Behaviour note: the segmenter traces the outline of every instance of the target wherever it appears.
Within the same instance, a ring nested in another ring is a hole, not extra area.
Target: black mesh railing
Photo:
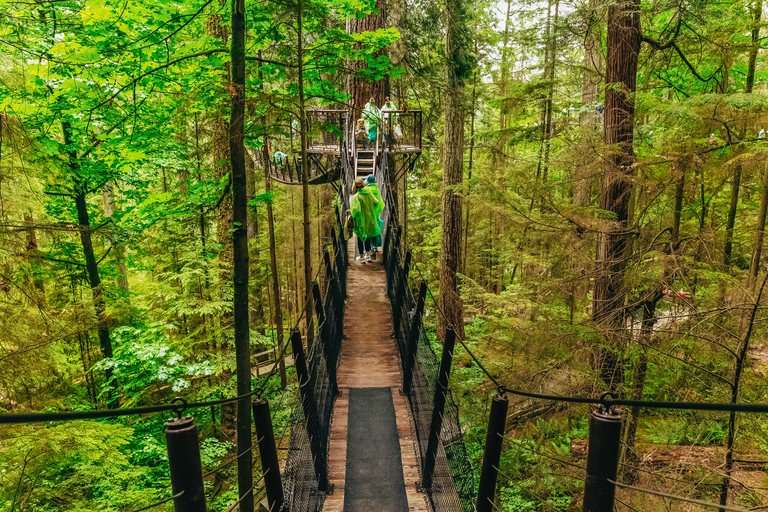
[[[328,446],[333,405],[338,392],[336,376],[342,337],[346,292],[346,273],[348,262],[346,243],[337,233],[341,232],[338,223],[334,233],[334,256],[326,255],[324,264],[319,272],[324,275],[324,282],[317,290],[325,290],[321,309],[318,313],[318,326],[313,345],[307,354],[308,379],[300,386],[299,399],[292,413],[291,420],[289,449],[282,475],[284,495],[284,510],[294,512],[312,512],[321,510],[328,489]]]
[[[448,511],[468,512],[474,510],[475,496],[474,474],[463,439],[457,407],[449,390],[446,396],[439,437],[440,443],[432,466],[427,453],[433,418],[435,387],[439,370],[439,362],[430,344],[417,312],[417,302],[407,280],[408,265],[401,256],[401,231],[394,205],[389,205],[390,211],[384,242],[384,261],[387,277],[388,295],[391,301],[394,332],[400,356],[401,367],[410,375],[410,385],[404,387],[411,413],[415,447],[422,482],[431,482],[430,486],[423,489],[432,510],[441,512]]]

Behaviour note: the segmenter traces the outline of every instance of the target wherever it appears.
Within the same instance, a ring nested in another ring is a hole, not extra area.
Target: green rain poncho
[[[363,107],[362,115],[365,120],[366,129],[368,130],[371,140],[375,139],[376,135],[376,128],[380,120],[381,116],[381,112],[377,106],[369,102]]]
[[[354,220],[354,233],[362,240],[380,235],[381,231],[378,220],[378,214],[383,208],[373,193],[371,187],[365,187],[360,190],[352,197],[350,206],[351,214]]]
[[[381,247],[382,245],[381,230],[385,221],[379,220],[382,210],[383,212],[384,203],[377,183],[373,182],[368,182],[366,188],[371,190],[371,194],[376,198],[378,202],[375,207],[374,211],[377,221],[379,228],[379,234],[375,236],[375,240],[372,242],[372,246],[377,247]]]

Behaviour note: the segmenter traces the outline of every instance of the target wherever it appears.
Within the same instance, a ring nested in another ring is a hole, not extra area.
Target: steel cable
[[[506,393],[531,398],[569,403],[592,404],[599,404],[607,407],[618,406],[640,407],[664,409],[679,409],[704,411],[737,412],[768,413],[768,404],[742,404],[695,402],[678,402],[630,400],[614,398],[618,395],[611,393],[605,394],[600,398],[579,397],[533,393],[507,387],[503,385],[482,365],[478,359],[467,346],[464,339],[457,334],[456,338],[485,375],[494,383],[502,394]],[[435,308],[449,326],[453,327],[453,325],[442,311],[427,284],[428,293]],[[414,261],[413,266],[422,279],[427,282],[417,265]]]

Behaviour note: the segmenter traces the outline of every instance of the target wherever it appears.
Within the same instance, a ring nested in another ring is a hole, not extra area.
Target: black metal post
[[[400,338],[401,315],[404,293],[408,283],[407,279],[411,256],[411,251],[407,251],[405,263],[399,278],[395,268],[391,289],[392,296],[390,296],[392,304],[392,317],[395,335],[400,349],[402,340]]]
[[[621,438],[622,418],[620,413],[604,407],[600,405],[592,409],[589,420],[589,437],[585,484],[584,489],[583,512],[610,512],[614,511],[615,485],[609,482],[608,479],[615,481],[617,476],[617,472]]]
[[[292,330],[291,337],[291,345],[294,358],[294,365],[296,369],[299,383],[300,386],[308,382],[309,376],[300,332],[297,328]]]
[[[174,512],[206,512],[206,507],[197,429],[193,417],[187,416],[179,419],[174,418],[167,421],[165,431],[173,495],[182,494],[174,500]]]
[[[390,239],[392,235],[392,228],[393,224],[390,220],[387,224],[385,235],[383,237],[383,242],[382,253],[384,265],[388,265],[388,258],[390,257],[389,252],[389,248],[392,244],[392,241]]]
[[[502,448],[508,405],[508,400],[505,396],[495,395],[492,400],[480,479],[478,490],[477,507],[477,512],[492,512],[494,505],[496,483]]]
[[[328,480],[325,449],[323,441],[320,437],[319,428],[320,420],[304,352],[301,336],[298,329],[294,329],[291,336],[291,341],[294,358],[294,364],[296,368],[298,378],[306,429],[310,442],[315,471],[318,481],[318,490],[325,492],[328,488]]]
[[[313,299],[318,325],[318,330],[323,323],[325,319],[325,315],[323,307],[322,295],[317,281],[313,281],[312,291]]]
[[[412,257],[412,252],[409,250],[407,250],[404,261],[402,273],[403,273],[403,279],[406,284],[409,273]]]
[[[409,395],[411,390],[413,369],[415,362],[417,352],[419,335],[420,332],[419,327],[424,309],[427,287],[426,281],[422,281],[420,285],[418,300],[410,330],[407,334],[406,347],[403,369],[403,390],[404,394]]]
[[[433,481],[435,461],[437,453],[442,425],[443,415],[446,398],[454,348],[455,344],[455,331],[449,326],[446,331],[439,372],[434,394],[434,405],[429,434],[429,439],[426,453],[423,464],[423,481],[422,486],[426,489],[431,489]]]
[[[335,289],[336,286],[334,270],[331,258],[328,250],[323,250],[323,260],[325,265],[326,271],[326,275],[325,284],[323,288],[326,293],[330,293],[329,290]]]
[[[339,251],[339,242],[336,235],[336,231],[334,226],[331,226],[331,236],[334,254],[337,254]]]
[[[257,436],[266,492],[270,511],[278,512],[283,504],[283,490],[273,430],[271,415],[268,401],[262,398],[252,402],[252,408]]]

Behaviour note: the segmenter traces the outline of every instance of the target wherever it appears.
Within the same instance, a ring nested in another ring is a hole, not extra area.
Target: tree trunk
[[[555,0],[555,10],[553,22],[547,45],[549,46],[549,65],[548,78],[549,82],[546,103],[546,111],[545,138],[544,165],[542,175],[542,183],[546,183],[548,179],[550,149],[552,133],[553,97],[554,93],[556,52],[557,44],[557,25],[559,14],[559,0]]]
[[[129,286],[127,278],[127,269],[125,261],[123,244],[112,242],[112,248],[115,254],[115,262],[120,274],[116,279],[116,283],[119,288],[125,291],[129,291]],[[116,210],[114,202],[114,197],[111,188],[113,183],[109,183],[102,189],[102,195],[105,212],[105,217],[110,218]]]
[[[474,141],[475,125],[475,115],[477,95],[477,69],[473,74],[473,85],[472,94],[470,130],[470,143],[468,169],[468,177],[466,207],[466,217],[464,233],[464,245],[463,252],[464,256],[461,267],[461,272],[466,275],[466,270],[468,255],[469,230],[470,224],[470,185],[472,174],[475,139]]]
[[[392,43],[389,49],[389,54],[392,65],[398,67],[406,67],[407,48],[402,35],[405,31],[404,23],[406,18],[407,6],[406,0],[390,0],[389,2],[387,15],[389,19],[384,21],[385,25],[389,21],[389,26],[396,29],[400,32],[401,37]],[[394,80],[391,92],[394,96],[395,105],[399,106],[403,102],[407,101],[407,80],[404,76]]]
[[[766,221],[766,216],[768,209],[768,159],[763,173],[763,188],[758,216],[758,222],[756,227],[754,249],[749,271],[748,291],[753,292],[756,285],[756,279],[759,272],[763,245]]]
[[[538,185],[540,181],[542,173],[544,149],[544,143],[546,135],[546,123],[549,105],[545,98],[542,104],[541,116],[540,135],[538,154],[538,159],[536,175],[536,184]],[[552,0],[548,0],[548,9],[546,21],[543,72],[542,74],[545,81],[548,77],[548,69],[550,57],[550,46],[551,20],[551,16]],[[533,196],[529,210],[532,210],[537,198]]]
[[[464,131],[464,123],[466,115],[465,81],[470,76],[474,66],[468,65],[472,58],[469,54],[469,40],[466,7],[463,0],[447,0],[445,16],[446,24],[446,71],[445,116],[443,162],[444,168],[442,206],[443,215],[440,269],[440,285],[439,304],[442,312],[438,324],[438,337],[443,340],[447,326],[452,325],[458,337],[464,338],[463,306],[458,288],[458,271],[461,267],[462,255],[462,202]]]
[[[232,84],[231,90],[232,100],[229,140],[232,170],[233,226],[233,274],[234,296],[234,321],[237,379],[237,392],[240,397],[251,392],[250,332],[249,325],[249,271],[247,185],[244,138],[245,96],[245,0],[232,0],[232,42],[231,46]],[[238,489],[240,501],[240,510],[254,510],[252,464],[251,399],[244,399],[237,402],[237,411]]]
[[[225,116],[226,104],[223,98],[229,96],[229,64],[226,64],[222,72],[222,85],[219,111],[214,113],[211,122],[213,142],[213,154],[214,174],[217,179],[222,179],[230,174],[230,159],[229,124]],[[223,247],[218,254],[219,264],[223,271],[219,282],[226,283],[231,282],[232,276],[233,243],[231,230],[233,226],[232,209],[231,176],[223,197],[220,202],[216,213],[217,221],[217,241]],[[207,18],[206,27],[207,35],[219,38],[223,46],[226,46],[229,36],[226,26],[222,25],[223,18],[218,13],[219,7],[214,4]],[[219,5],[224,5],[223,0],[219,0]]]
[[[261,292],[262,282],[259,262],[260,254],[258,210],[257,206],[250,206],[249,210],[247,230],[248,245],[252,250],[251,258],[256,263],[250,267],[250,274],[256,288],[249,293],[250,313],[249,323],[257,329],[260,334],[265,335],[266,321],[263,296]],[[254,159],[246,152],[245,160],[247,187],[246,197],[248,202],[252,201],[256,195],[256,176]]]
[[[589,112],[581,113],[579,121],[582,129],[580,140],[582,159],[577,169],[574,199],[575,205],[584,207],[590,205],[591,192],[593,180],[592,176],[595,172],[593,163],[596,159],[596,153],[594,147],[597,143],[598,129],[598,116],[592,105],[599,97],[599,87],[602,81],[603,57],[599,34],[600,15],[597,11],[600,0],[589,0],[589,8],[591,12],[590,22],[585,40],[584,72],[582,90],[581,103],[582,107],[589,106]]]
[[[764,289],[768,280],[767,274],[750,309],[745,311],[742,316],[740,328],[740,341],[734,356],[734,375],[731,387],[731,403],[736,404],[739,398],[741,378],[746,361],[751,335],[753,331],[756,313],[759,307]],[[732,411],[729,415],[729,428],[726,443],[726,450],[719,505],[727,505],[731,475],[733,467],[733,455],[736,432],[736,412]],[[744,297],[749,299],[749,293]]]
[[[607,153],[603,170],[600,208],[615,214],[615,220],[602,220],[597,243],[595,280],[593,298],[593,320],[602,330],[611,344],[618,345],[619,341],[618,333],[623,329],[623,320],[625,250],[628,240],[628,228],[629,206],[633,188],[634,168],[633,136],[634,120],[634,97],[640,41],[639,0],[621,0],[609,7],[608,20],[606,79],[607,85],[605,100],[604,141]],[[621,382],[617,358],[609,349],[599,354],[596,364],[604,381],[614,390]]]
[[[104,296],[98,266],[93,247],[90,223],[86,200],[87,186],[78,176],[80,167],[77,155],[72,147],[72,128],[69,121],[62,121],[62,127],[64,143],[67,148],[70,169],[74,175],[73,182],[75,193],[74,197],[81,243],[86,264],[86,271],[93,298],[93,305],[97,320],[97,328],[102,356],[106,358],[113,358],[113,349],[109,329]],[[119,404],[119,398],[117,394],[118,384],[114,378],[112,370],[108,367],[105,371],[106,379],[113,391],[113,396],[108,397],[108,406],[115,409]]]
[[[302,170],[303,239],[304,273],[304,290],[307,351],[311,349],[314,340],[313,325],[313,298],[310,293],[312,286],[311,235],[309,185],[309,162],[306,149],[307,145],[307,123],[304,92],[304,58],[302,20],[302,0],[298,0],[297,4],[298,62],[298,82],[300,129]]]
[[[724,251],[723,266],[726,271],[730,269],[731,263],[733,240],[733,234],[740,190],[740,183],[742,172],[742,167],[740,163],[735,165],[732,183],[730,205],[727,218],[726,235],[724,246]]]
[[[751,93],[753,89],[755,77],[756,64],[758,52],[760,48],[760,36],[759,38],[760,27],[763,5],[763,0],[755,0],[754,8],[750,7],[753,15],[753,26],[751,32],[751,43],[748,59],[748,69],[746,79],[746,83],[745,92]]]
[[[270,268],[274,300],[273,319],[275,326],[277,337],[277,347],[279,352],[282,353],[283,343],[283,320],[281,300],[281,294],[277,264],[275,235],[273,209],[271,201],[267,202],[267,210],[270,252]],[[270,194],[272,187],[271,176],[269,170],[271,164],[267,148],[266,142],[263,147],[263,154],[265,161],[265,181],[266,193]],[[280,357],[279,363],[279,367],[281,382],[281,389],[285,390],[287,386],[287,377],[284,357]]]
[[[356,70],[361,69],[367,69],[367,64],[363,61],[350,61],[351,72],[347,79],[346,90],[350,96],[349,103],[353,120],[359,118],[365,104],[372,98],[377,106],[382,107],[385,99],[390,93],[389,77],[385,77],[375,82],[366,81],[357,75]],[[387,0],[376,0],[376,8],[379,13],[366,15],[361,19],[354,18],[347,21],[347,32],[350,34],[387,28],[386,24],[387,16]],[[381,51],[374,54],[375,58],[385,53]]]
[[[25,258],[30,259],[32,266],[32,279],[34,287],[39,293],[39,300],[38,307],[45,308],[45,288],[44,281],[39,278],[38,267],[40,263],[40,252],[37,239],[33,216],[30,214],[24,214],[24,222],[27,226],[27,235],[26,239],[27,243],[25,254]]]

